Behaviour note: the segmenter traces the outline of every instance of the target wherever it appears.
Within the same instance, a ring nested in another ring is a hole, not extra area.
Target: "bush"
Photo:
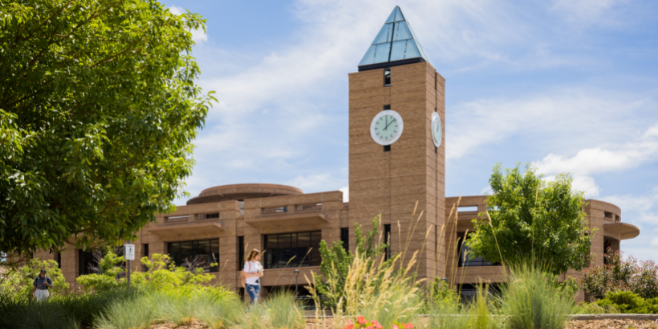
[[[574,295],[571,289],[556,284],[556,277],[531,266],[520,266],[512,269],[506,284],[502,287],[501,310],[503,314],[507,316],[507,326],[511,329],[523,329],[527,328],[544,329],[562,329],[575,305]]]
[[[428,285],[428,302],[430,305],[441,304],[456,304],[460,301],[460,297],[454,289],[452,289],[448,283],[438,277],[437,277]]]
[[[652,261],[638,261],[631,256],[626,259],[622,259],[622,254],[618,251],[605,254],[606,264],[602,266],[593,267],[589,268],[584,271],[583,278],[579,280],[579,284],[585,293],[588,300],[603,299],[608,292],[621,291],[627,291],[632,292],[643,298],[654,298],[658,297],[658,266]]]
[[[615,305],[609,305],[601,306],[596,303],[582,303],[575,308],[573,312],[575,314],[616,314],[620,313],[620,312]]]
[[[79,276],[76,280],[78,284],[82,285],[86,292],[93,290],[98,292],[117,288],[126,285],[126,279],[124,278],[117,280],[118,275],[124,272],[122,268],[118,267],[117,265],[125,261],[123,256],[118,256],[109,248],[107,248],[103,256],[98,263],[99,265],[100,274],[96,274],[96,273]]]
[[[27,264],[17,269],[9,270],[4,280],[0,281],[0,295],[4,295],[11,299],[17,299],[26,300],[31,299],[34,279],[38,276],[41,269],[47,270],[47,276],[51,278],[53,286],[49,291],[52,296],[57,295],[61,295],[67,290],[69,286],[66,282],[56,261],[50,260],[31,259]]]
[[[596,304],[602,307],[615,307],[619,312],[624,313],[651,314],[658,314],[658,298],[645,299],[630,291],[617,291],[615,292],[607,292],[604,299],[597,301]]]
[[[51,298],[46,302],[31,301],[26,299],[12,299],[5,295],[0,297],[0,328],[72,328],[76,326],[91,327],[95,319],[103,313],[107,306],[117,302],[134,299],[135,294],[129,294],[125,291],[108,291],[108,292],[78,295],[57,295]]]

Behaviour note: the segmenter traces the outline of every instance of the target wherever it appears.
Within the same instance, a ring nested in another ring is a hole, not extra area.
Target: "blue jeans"
[[[251,299],[251,304],[254,304],[258,299],[258,298],[260,291],[260,285],[255,285],[245,284],[246,288],[246,291],[249,295]]]

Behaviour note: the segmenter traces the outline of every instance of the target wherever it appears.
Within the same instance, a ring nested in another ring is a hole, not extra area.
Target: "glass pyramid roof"
[[[369,48],[359,64],[361,66],[384,63],[417,58],[422,59],[433,65],[408,22],[407,23],[399,6],[396,6],[386,21],[384,25]]]

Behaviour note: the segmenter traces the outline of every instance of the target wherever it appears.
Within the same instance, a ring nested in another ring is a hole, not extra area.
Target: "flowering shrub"
[[[342,329],[382,329],[384,328],[381,324],[374,320],[367,320],[362,316],[358,316],[353,324],[348,318],[347,325]],[[413,324],[409,323],[400,323],[395,320],[391,329],[412,329],[414,328]]]
[[[658,297],[658,266],[652,261],[639,261],[632,257],[626,259],[622,259],[622,254],[618,251],[605,254],[606,264],[601,266],[587,268],[584,272],[583,278],[579,280],[579,284],[586,294],[589,300],[605,298],[607,292],[628,291],[632,292],[643,298],[649,299]]]

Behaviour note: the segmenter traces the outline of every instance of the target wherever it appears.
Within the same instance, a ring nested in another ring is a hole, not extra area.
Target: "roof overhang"
[[[631,239],[637,237],[640,233],[639,228],[633,225],[626,223],[609,223],[604,225],[604,229],[605,233],[610,233],[619,234],[620,240]]]
[[[224,232],[224,225],[222,222],[212,221],[213,222],[194,223],[176,224],[160,225],[146,228],[147,231],[162,238],[172,238],[184,234],[203,234],[214,233],[218,234]]]
[[[328,223],[324,214],[319,212],[312,212],[308,213],[302,212],[298,213],[289,213],[266,215],[253,218],[245,218],[245,223],[260,228],[272,228],[282,226],[306,224],[318,224],[320,225]]]

